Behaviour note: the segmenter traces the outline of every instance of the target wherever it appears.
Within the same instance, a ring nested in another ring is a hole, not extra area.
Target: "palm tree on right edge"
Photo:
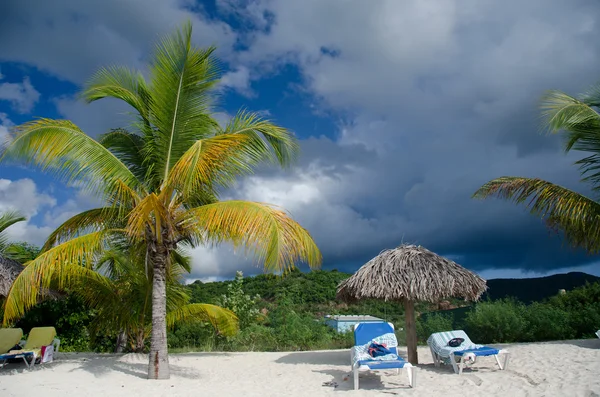
[[[580,247],[593,254],[600,252],[600,203],[596,200],[550,182],[535,178],[505,176],[489,181],[475,192],[474,198],[487,198],[493,196],[512,201],[519,204],[526,203],[532,214],[541,216],[552,229],[563,232],[566,239],[573,247]],[[559,91],[550,91],[542,97],[542,115],[550,132],[555,133],[562,131],[566,132],[565,152],[576,150],[586,152],[588,156],[576,162],[579,167],[583,182],[591,184],[594,194],[600,190],[600,115],[598,111],[600,107],[600,86],[596,86],[584,94],[576,98]]]

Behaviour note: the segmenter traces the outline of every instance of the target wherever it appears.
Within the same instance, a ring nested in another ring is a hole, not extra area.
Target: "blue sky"
[[[35,117],[69,118],[92,136],[127,124],[126,107],[109,101],[85,105],[75,98],[82,83],[100,66],[120,64],[144,70],[153,41],[190,18],[194,25],[194,42],[199,46],[216,45],[223,68],[219,117],[224,119],[243,107],[259,112],[295,132],[301,141],[302,155],[293,170],[263,169],[223,195],[283,205],[313,236],[324,254],[324,267],[352,271],[383,250],[405,242],[421,244],[489,277],[521,277],[576,270],[600,275],[599,259],[569,248],[523,208],[496,200],[477,202],[469,196],[486,180],[505,175],[540,177],[585,193],[589,192],[572,164],[582,155],[562,153],[560,137],[540,134],[537,102],[545,89],[559,89],[575,94],[599,81],[600,48],[596,44],[600,29],[598,6],[594,0],[464,1],[349,1],[219,0],[199,3],[191,0],[67,1],[47,2],[30,0],[5,4],[0,23],[0,138],[12,127]],[[79,211],[98,204],[95,198],[55,182],[51,177],[17,165],[0,165],[0,210],[20,209],[30,220],[13,228],[12,238],[40,244],[52,229]],[[191,279],[217,279],[229,277],[237,270],[256,274],[252,261],[225,248],[196,248]]]

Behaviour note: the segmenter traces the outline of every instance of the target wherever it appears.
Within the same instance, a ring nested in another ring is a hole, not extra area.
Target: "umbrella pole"
[[[403,300],[405,312],[405,315],[406,343],[409,362],[414,365],[418,364],[417,343],[417,338],[415,316],[414,305],[414,301],[406,299]]]

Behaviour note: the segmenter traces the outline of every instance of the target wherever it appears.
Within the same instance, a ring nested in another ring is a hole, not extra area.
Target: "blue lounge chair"
[[[410,387],[416,387],[416,378],[415,367],[398,356],[397,351],[397,341],[392,323],[383,322],[374,322],[372,323],[359,323],[354,326],[354,331],[355,345],[351,351],[351,357],[355,391],[359,388],[359,371],[364,371],[369,370],[374,371],[390,369],[396,369],[398,374],[401,368],[406,368]],[[387,345],[387,349],[391,351],[390,355],[374,358],[368,353],[369,347],[373,342]]]
[[[461,374],[466,364],[465,358],[469,352],[477,357],[480,356],[494,356],[498,365],[501,370],[506,369],[508,362],[509,352],[503,349],[501,350],[486,346],[476,344],[472,342],[464,331],[459,330],[435,333],[428,338],[427,342],[431,352],[435,366],[439,367],[440,363],[451,364],[455,373]],[[460,338],[464,341],[458,346],[452,347],[448,343],[455,338]],[[504,356],[503,364],[499,358],[499,354]]]

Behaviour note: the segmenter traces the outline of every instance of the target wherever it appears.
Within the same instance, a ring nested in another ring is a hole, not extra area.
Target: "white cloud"
[[[37,101],[39,100],[40,94],[32,85],[29,78],[25,77],[22,83],[13,83],[5,82],[0,85],[0,100],[4,100],[10,102],[14,110],[20,113],[30,113]]]
[[[232,89],[244,96],[250,97],[256,94],[252,90],[250,82],[250,74],[249,69],[243,66],[239,66],[236,70],[225,73],[222,77],[220,81],[220,86],[226,89]]]
[[[26,178],[17,180],[0,179],[0,213],[7,211],[16,210],[28,219],[13,225],[6,231],[12,241],[26,241],[33,244],[42,245],[49,234],[70,217],[88,209],[101,205],[97,198],[81,191],[72,190],[73,195],[64,202],[60,202],[49,192],[41,192],[33,180]]]
[[[170,32],[189,18],[194,23],[194,41],[199,45],[205,46],[217,44],[219,56],[227,58],[236,39],[236,35],[226,23],[211,20],[189,10],[199,6],[188,0],[130,0],[126,2],[115,0],[92,0],[84,2],[75,2],[68,0],[58,0],[51,3],[31,0],[10,3],[3,12],[10,16],[3,20],[3,32],[10,32],[11,40],[0,40],[0,60],[28,63],[68,81],[83,83],[98,67],[119,64],[141,68],[152,45],[159,36]]]
[[[31,218],[48,209],[56,206],[56,199],[49,195],[38,191],[37,187],[34,181],[30,179],[22,179],[14,181],[6,179],[0,179],[0,212],[16,210],[27,218],[27,221],[18,223],[7,229],[7,234],[12,240],[19,241],[27,241],[39,245],[41,245],[47,236],[53,229],[47,226],[40,226],[31,223]]]
[[[9,129],[10,127],[15,126],[5,113],[0,113],[0,149],[6,145],[11,141],[11,135]]]
[[[83,131],[92,137],[96,137],[101,134],[106,133],[115,128],[127,128],[131,125],[133,118],[131,114],[134,111],[125,103],[112,98],[108,98],[88,104],[74,97],[60,97],[53,100],[59,113],[65,118],[72,121]]]

